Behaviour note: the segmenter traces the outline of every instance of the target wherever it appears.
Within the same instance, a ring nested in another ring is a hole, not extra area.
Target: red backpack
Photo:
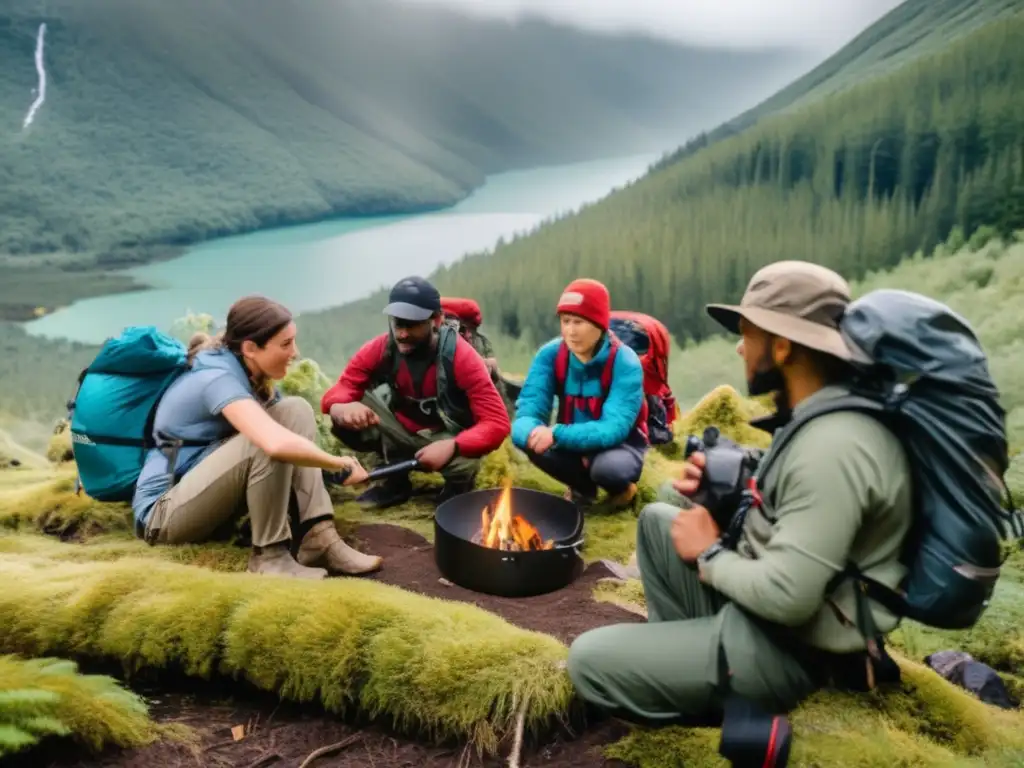
[[[558,422],[571,425],[573,410],[582,404],[581,410],[587,409],[595,420],[600,418],[604,401],[611,387],[615,359],[621,342],[614,334],[610,333],[610,350],[600,378],[602,395],[583,398],[565,394],[564,389],[568,371],[570,351],[563,340],[555,357],[554,370],[557,387],[557,395],[559,399]],[[648,405],[646,397],[642,403],[635,425],[648,441]]]
[[[619,310],[611,312],[610,329],[615,336],[637,353],[644,368],[644,388],[648,409],[648,433],[652,444],[670,443],[673,438],[672,426],[679,415],[679,409],[668,382],[668,360],[672,341],[667,328],[656,318],[637,312]]]

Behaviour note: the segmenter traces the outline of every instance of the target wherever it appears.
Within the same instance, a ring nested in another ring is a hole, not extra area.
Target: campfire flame
[[[544,541],[538,530],[523,517],[512,512],[511,497],[511,484],[507,482],[492,511],[489,505],[484,507],[481,514],[481,526],[477,535],[472,538],[474,542],[485,547],[507,551],[551,550],[554,545],[553,540]]]

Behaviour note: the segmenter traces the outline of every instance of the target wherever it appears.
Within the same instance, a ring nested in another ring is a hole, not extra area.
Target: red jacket
[[[474,426],[459,433],[455,438],[460,455],[470,458],[479,458],[498,448],[512,430],[508,413],[483,360],[468,342],[458,337],[454,358],[455,385],[466,394],[475,422]],[[321,398],[321,411],[327,415],[332,405],[359,402],[370,385],[375,373],[385,366],[391,366],[384,360],[387,349],[388,334],[384,333],[366,342],[349,361],[338,380]],[[428,398],[436,395],[436,361],[431,362],[424,375],[421,394],[415,392],[408,368],[403,360],[397,372],[396,383],[400,394],[410,397]],[[437,431],[445,428],[440,418],[431,421],[416,407],[406,407],[395,411],[396,418],[410,433],[426,429]]]

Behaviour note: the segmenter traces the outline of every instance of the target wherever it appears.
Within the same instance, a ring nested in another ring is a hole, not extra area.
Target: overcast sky
[[[567,22],[592,29],[644,31],[689,42],[745,47],[768,45],[796,46],[819,53],[829,53],[845,44],[865,27],[899,4],[902,0],[405,0],[461,8],[478,14],[514,18],[525,11],[556,21]]]

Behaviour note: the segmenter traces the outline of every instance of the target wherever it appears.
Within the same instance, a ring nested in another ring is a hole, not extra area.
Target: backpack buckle
[[[414,400],[417,404],[417,406],[422,414],[429,417],[436,415],[436,410],[437,398],[425,398],[423,399]]]
[[[886,411],[891,412],[898,411],[910,395],[910,388],[913,382],[912,380],[908,382],[906,381],[897,382],[889,389],[884,398],[884,407]]]

